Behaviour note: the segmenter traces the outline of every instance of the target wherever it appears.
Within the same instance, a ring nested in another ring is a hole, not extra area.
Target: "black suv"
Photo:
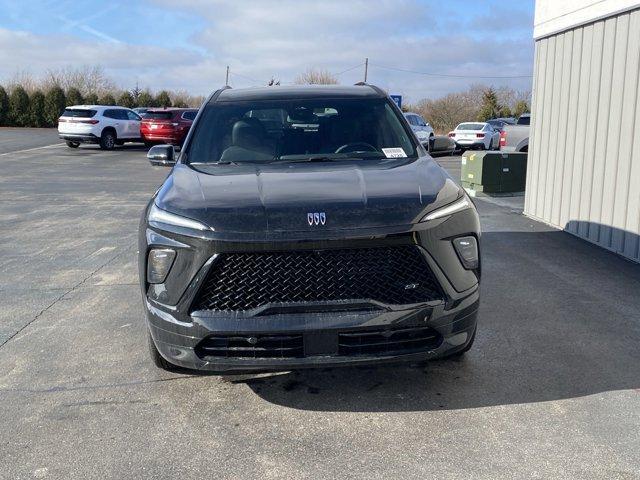
[[[154,146],[147,154],[152,164],[175,165],[145,210],[140,227],[139,269],[152,358],[160,368],[186,367],[220,372],[273,370],[317,366],[424,360],[467,352],[475,338],[480,276],[480,221],[472,201],[420,145],[399,109],[379,88],[362,84],[354,86],[311,86],[222,89],[212,94],[200,111],[177,159],[171,145]]]

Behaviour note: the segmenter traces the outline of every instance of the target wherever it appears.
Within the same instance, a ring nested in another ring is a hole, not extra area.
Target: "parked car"
[[[151,107],[139,107],[132,109],[142,117],[144,118],[144,116],[146,113]]]
[[[423,117],[416,113],[410,112],[406,112],[404,115],[418,139],[423,145],[428,148],[430,138],[434,137],[434,131],[430,124],[423,119]]]
[[[145,144],[149,147],[155,144],[162,143],[181,146],[197,114],[198,109],[172,108],[166,108],[164,109],[148,109],[143,119],[142,119],[140,132]]]
[[[436,135],[429,138],[429,153],[433,155],[440,154],[444,154],[453,155],[458,148],[455,142],[451,137],[444,135]]]
[[[152,164],[174,166],[145,209],[139,231],[139,275],[151,356],[156,365],[169,370],[178,366],[222,373],[406,361],[412,362],[463,354],[474,343],[479,295],[480,267],[479,251],[480,229],[478,214],[470,198],[428,154],[386,93],[374,86],[308,85],[219,90],[205,103],[178,158],[172,145],[152,146],[147,155]],[[301,119],[318,128],[291,127]],[[270,121],[268,130],[261,118]]]
[[[141,116],[127,108],[115,106],[81,105],[66,107],[58,122],[58,129],[59,137],[64,140],[69,148],[76,148],[82,143],[98,143],[102,149],[111,150],[116,145],[121,145],[127,142],[141,142],[140,129]]]
[[[528,146],[530,131],[530,114],[527,113],[520,116],[517,121],[516,125],[509,125],[505,126],[500,135],[500,150],[507,152],[528,152]]]
[[[486,123],[490,124],[494,129],[499,131],[500,132],[502,131],[505,126],[511,124],[503,119],[492,119],[487,121]]]
[[[448,136],[454,139],[459,148],[463,150],[468,149],[476,149],[491,150],[494,148],[498,149],[500,135],[498,131],[490,124],[486,122],[466,122],[458,125]]]

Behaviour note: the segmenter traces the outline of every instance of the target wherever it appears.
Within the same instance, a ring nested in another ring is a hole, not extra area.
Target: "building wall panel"
[[[636,9],[540,39],[536,43],[532,120],[525,204],[525,213],[639,262],[640,260],[640,11]]]

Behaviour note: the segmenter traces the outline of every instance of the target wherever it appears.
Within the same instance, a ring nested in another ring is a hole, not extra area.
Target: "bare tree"
[[[115,93],[117,90],[115,83],[106,75],[102,66],[97,65],[91,66],[86,65],[79,67],[66,66],[58,69],[48,70],[42,86],[46,89],[55,86],[59,86],[65,90],[72,88],[76,88],[84,95],[94,94]]]
[[[332,74],[326,70],[319,70],[312,68],[296,77],[295,82],[297,84],[309,84],[330,85],[339,83],[337,77]]]

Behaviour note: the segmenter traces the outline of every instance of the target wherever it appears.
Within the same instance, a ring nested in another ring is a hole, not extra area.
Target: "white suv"
[[[128,108],[113,106],[81,105],[67,107],[59,119],[58,127],[59,137],[64,140],[69,148],[76,148],[82,143],[98,143],[102,149],[112,149],[116,145],[121,145],[127,142],[141,142],[140,125],[141,117],[136,113]]]

